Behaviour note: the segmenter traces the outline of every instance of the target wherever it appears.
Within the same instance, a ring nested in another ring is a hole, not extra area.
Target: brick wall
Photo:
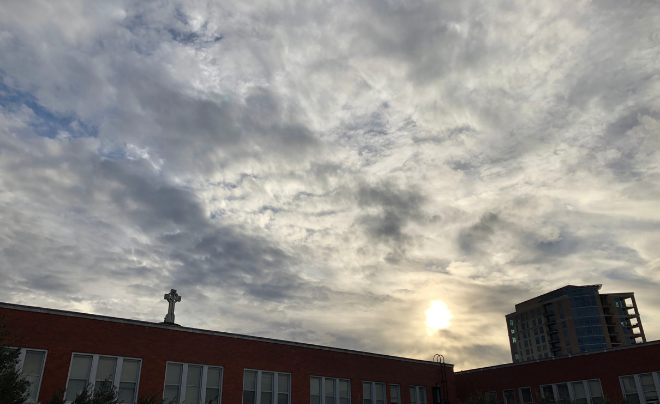
[[[496,390],[499,402],[503,402],[503,389],[515,389],[517,402],[520,402],[518,387],[531,387],[534,397],[540,393],[540,385],[592,379],[600,379],[604,394],[613,399],[623,397],[619,381],[619,376],[660,371],[660,341],[647,344],[598,353],[582,354],[575,356],[542,361],[517,364],[459,372],[455,374],[456,386],[456,393],[459,400],[464,400],[478,391],[485,392]]]
[[[245,368],[292,373],[292,404],[310,403],[310,375],[350,379],[352,404],[362,404],[362,380],[400,384],[401,388],[402,404],[410,404],[409,385],[422,385],[427,387],[427,402],[431,404],[431,387],[440,381],[440,366],[430,363],[415,362],[343,352],[202,333],[163,328],[155,323],[129,324],[121,322],[7,308],[0,308],[0,316],[4,316],[12,332],[23,337],[22,347],[48,350],[40,394],[40,401],[47,399],[57,390],[66,386],[72,352],[142,358],[139,394],[162,393],[167,360],[224,367],[222,404],[241,404],[242,398],[243,372]],[[447,373],[450,402],[456,403],[453,369],[449,366]]]

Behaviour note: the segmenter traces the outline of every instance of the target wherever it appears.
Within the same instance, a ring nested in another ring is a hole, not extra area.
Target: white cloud
[[[533,4],[522,1],[418,1],[298,2],[294,7],[258,2],[147,1],[138,3],[70,1],[57,3],[34,1],[0,4],[0,266],[6,268],[0,280],[8,301],[160,321],[164,307],[158,297],[173,286],[185,297],[176,316],[182,324],[335,345],[428,359],[439,352],[461,369],[509,361],[504,317],[518,301],[569,283],[603,283],[607,291],[636,291],[648,338],[659,336],[657,301],[660,182],[660,81],[656,61],[660,53],[658,2],[568,1]],[[444,301],[453,315],[451,327],[427,335],[424,312],[435,299]]]

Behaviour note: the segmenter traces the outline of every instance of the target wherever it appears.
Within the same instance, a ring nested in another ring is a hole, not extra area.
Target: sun
[[[431,307],[425,312],[427,317],[426,324],[430,333],[439,329],[443,329],[449,327],[451,324],[449,320],[454,317],[449,310],[444,302],[440,301],[431,301]]]

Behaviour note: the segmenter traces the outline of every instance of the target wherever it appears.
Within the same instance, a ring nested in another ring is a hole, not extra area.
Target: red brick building
[[[538,397],[568,398],[579,403],[600,403],[604,394],[611,399],[627,398],[630,404],[657,404],[660,390],[660,340],[646,343],[592,352],[520,363],[508,364],[459,372],[455,374],[457,397],[462,401],[478,392],[495,394],[500,402],[505,404],[538,402]]]
[[[448,386],[440,395],[450,404],[457,403],[454,381],[453,365],[329,347],[189,328],[180,326],[0,303],[0,313],[13,333],[22,337],[21,367],[32,383],[31,401],[44,401],[59,389],[67,388],[66,396],[70,399],[86,385],[113,384],[126,402],[134,402],[139,395],[153,393],[176,399],[179,403],[252,404],[427,404],[438,402],[431,397],[439,392],[433,386]]]
[[[189,328],[180,326],[1,303],[0,314],[14,334],[23,336],[20,363],[23,372],[32,383],[31,401],[44,401],[59,389],[67,389],[66,396],[71,400],[84,386],[110,384],[115,386],[126,403],[134,402],[138,396],[151,393],[174,399],[177,403],[250,404],[439,404],[456,404],[478,392],[494,394],[502,404],[532,404],[540,397],[569,398],[581,404],[599,404],[605,395],[611,398],[627,398],[631,404],[657,404],[660,387],[660,341],[573,355],[470,370],[454,373],[452,365],[286,341]]]

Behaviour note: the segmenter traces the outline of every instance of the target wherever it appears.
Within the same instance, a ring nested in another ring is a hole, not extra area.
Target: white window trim
[[[624,399],[626,395],[622,379],[625,377],[634,377],[634,379],[640,404],[648,404],[645,398],[642,385],[639,376],[642,374],[652,374],[657,393],[660,397],[660,372],[643,372],[638,374],[624,375],[619,376],[620,385]]]
[[[539,387],[551,386],[553,391],[553,400],[559,400],[559,396],[558,389],[557,385],[562,384],[567,384],[570,398],[571,401],[575,401],[575,396],[573,388],[573,383],[577,383],[582,382],[585,391],[587,402],[588,404],[592,404],[592,398],[591,390],[589,385],[589,381],[597,380],[601,386],[601,392],[602,390],[602,384],[600,379],[587,379],[583,380],[579,380],[563,382],[544,384]],[[545,399],[545,395],[541,387],[541,396]],[[603,399],[602,395],[600,398]]]
[[[422,404],[421,400],[419,400],[420,396],[421,398],[420,392],[420,388],[424,388],[426,394],[426,386],[415,385],[411,385],[408,387],[415,388],[416,390],[416,397],[419,399],[417,400],[419,401],[412,404]],[[425,399],[424,404],[428,404],[428,397],[429,396],[425,395]],[[412,402],[412,396],[411,398],[411,404]]]
[[[553,387],[553,392],[556,400],[559,400],[559,396],[558,385],[562,384],[566,384],[569,394],[569,398],[571,402],[575,399],[574,398],[572,386],[572,382],[560,382],[552,385]]]
[[[348,396],[349,404],[351,403],[351,388],[350,379],[329,377],[311,375],[310,378],[310,383],[312,378],[320,378],[321,380],[320,390],[321,398],[320,404],[325,404],[325,380],[330,379],[335,381],[335,390],[334,392],[335,404],[340,404],[339,387],[339,381],[347,381],[349,384]],[[310,392],[310,401],[311,399],[311,390]]]
[[[71,367],[75,356],[92,356],[92,361],[87,379],[86,389],[91,384],[95,384],[96,380],[96,374],[98,365],[98,361],[100,357],[116,358],[117,360],[113,385],[118,390],[120,385],[123,360],[136,360],[139,362],[138,367],[138,371],[134,396],[133,403],[136,403],[139,389],[139,384],[141,376],[142,364],[142,358],[137,358],[111,355],[86,353],[72,352],[68,373],[67,375],[66,388],[67,390],[71,373]],[[68,403],[72,401],[64,401]],[[66,389],[65,391],[65,398],[66,396]]]
[[[255,397],[255,404],[261,404],[261,381],[262,373],[273,373],[273,404],[278,404],[279,384],[278,378],[280,374],[287,375],[289,376],[288,390],[288,403],[286,404],[291,404],[292,389],[291,388],[292,378],[290,373],[284,372],[279,372],[273,371],[244,368],[243,375],[243,384],[245,379],[245,371],[252,371],[257,372],[256,386]],[[244,387],[242,383],[241,399],[243,403],[243,397]]]
[[[44,354],[43,360],[41,366],[39,377],[39,383],[37,387],[36,396],[36,401],[25,401],[28,402],[38,402],[40,392],[40,388],[42,383],[45,365],[47,358],[47,350],[41,349],[21,348],[16,369],[21,372],[24,364],[25,358],[27,351],[43,352]]]
[[[398,404],[402,404],[401,390],[401,386],[400,384],[392,383],[391,382],[390,387],[395,386],[397,387],[398,394],[397,401]],[[389,402],[390,404],[392,403],[392,399],[391,397],[390,398]],[[390,395],[391,396],[391,387],[390,389]]]
[[[361,382],[364,383],[370,383],[371,391],[371,404],[376,404],[376,384],[381,384],[385,386],[385,395],[384,400],[385,404],[388,404],[387,385],[387,383],[383,382],[378,382],[365,380]],[[364,396],[362,399],[362,404],[364,403]],[[362,389],[364,388],[362,384]]]
[[[224,370],[223,366],[207,365],[192,363],[188,363],[172,361],[167,361],[165,367],[165,375],[167,374],[167,368],[168,364],[173,364],[182,365],[182,372],[180,376],[180,380],[178,398],[178,403],[180,404],[184,402],[187,386],[187,374],[189,366],[202,366],[202,373],[200,389],[200,403],[204,404],[206,396],[206,387],[209,368],[218,368],[222,370],[221,373],[219,390],[220,388],[219,404],[222,404],[222,396],[224,391],[223,387],[224,375]],[[165,377],[163,391],[163,399],[165,394],[166,377]]]

